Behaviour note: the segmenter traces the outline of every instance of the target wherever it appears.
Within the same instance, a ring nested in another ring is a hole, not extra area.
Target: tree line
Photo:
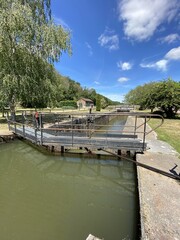
[[[61,26],[55,24],[51,14],[51,0],[38,0],[34,1],[30,0],[1,0],[0,3],[0,85],[0,107],[9,106],[12,112],[15,111],[16,104],[19,103],[24,107],[58,107],[60,102],[66,100],[76,101],[80,97],[84,97],[89,98],[96,102],[97,96],[99,97],[98,93],[93,89],[82,88],[80,84],[69,78],[61,75],[56,71],[53,64],[58,61],[64,51],[70,55],[72,54],[71,38],[71,34],[69,30],[65,29]],[[101,95],[101,100],[102,106],[107,105],[112,101]]]
[[[170,78],[168,78],[168,79],[157,82],[152,82],[145,84],[142,86],[138,86],[134,89],[129,92],[125,97],[125,102],[135,105],[139,105],[141,110],[142,109],[151,109],[152,113],[155,108],[157,109],[158,108],[164,112],[165,116],[171,118],[175,116],[177,112],[180,108],[180,82],[175,81]]]

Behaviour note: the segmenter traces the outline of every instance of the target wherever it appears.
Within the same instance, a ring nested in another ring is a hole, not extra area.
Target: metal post
[[[73,134],[74,136],[73,127],[73,116],[71,116],[71,124],[72,136],[72,147],[73,145],[73,136],[74,138]]]
[[[134,135],[136,134],[137,124],[137,114],[135,117],[135,122]]]
[[[42,113],[40,113],[40,128],[43,128],[42,115]]]
[[[23,136],[25,139],[25,125],[23,123]]]
[[[37,129],[35,127],[35,142],[37,145]]]
[[[148,117],[145,116],[144,126],[143,139],[143,152],[145,149],[145,143],[146,129],[147,119],[146,118]]]
[[[42,118],[42,114],[40,114],[40,128],[41,138],[40,143],[42,146],[43,142],[43,131],[42,127],[43,129]]]
[[[42,146],[43,142],[43,131],[41,127],[40,129],[41,137],[40,143]]]
[[[14,121],[14,124],[15,134],[17,130],[16,127],[16,123]]]

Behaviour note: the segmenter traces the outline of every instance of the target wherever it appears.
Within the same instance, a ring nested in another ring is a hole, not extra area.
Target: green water
[[[39,152],[30,146],[20,141],[0,145],[0,240],[85,240],[90,233],[106,240],[136,239],[137,229],[138,208],[137,203],[137,187],[135,181],[136,176],[133,167],[130,163],[121,161],[116,161],[109,158],[105,160],[99,160],[92,156],[85,158],[78,156],[64,157],[47,155]]]

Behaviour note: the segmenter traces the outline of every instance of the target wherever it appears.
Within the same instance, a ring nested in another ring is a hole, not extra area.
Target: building
[[[94,102],[90,99],[85,98],[81,98],[77,101],[77,105],[79,109],[83,109],[82,108],[84,109],[91,108],[94,106]]]

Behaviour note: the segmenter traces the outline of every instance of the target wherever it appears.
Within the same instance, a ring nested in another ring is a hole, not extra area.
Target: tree
[[[126,102],[130,104],[134,104],[141,105],[139,106],[144,109],[146,108],[150,108],[152,112],[154,108],[157,107],[163,110],[167,116],[168,117],[170,118],[174,116],[179,108],[180,108],[180,82],[173,81],[171,78],[167,78],[169,79],[158,82],[154,82],[140,86],[136,87],[135,89],[130,91],[125,97]]]
[[[150,108],[152,112],[153,110],[156,106],[156,104],[154,100],[154,96],[156,87],[156,83],[154,82],[150,82],[152,83],[145,84],[142,86],[138,86],[134,89],[129,92],[125,97],[125,102],[126,102],[133,105],[140,105],[140,109],[143,109]]]
[[[167,117],[171,118],[174,117],[180,107],[180,82],[175,82],[170,78],[168,79],[158,83],[157,85],[156,92],[156,96],[155,100],[157,105],[157,107],[159,107],[164,111],[167,116]]]
[[[101,97],[98,93],[97,95],[96,100],[96,111],[101,111]]]
[[[23,99],[23,102],[30,102],[33,104],[37,104],[49,101],[48,97],[54,80],[51,76],[55,74],[52,65],[55,61],[58,61],[62,53],[67,51],[71,55],[70,33],[62,28],[61,26],[56,26],[51,18],[50,0],[38,0],[34,1],[28,0],[1,0],[0,7],[0,20],[1,24],[0,29],[0,84],[7,97],[12,113],[15,109],[15,103],[19,100]]]

